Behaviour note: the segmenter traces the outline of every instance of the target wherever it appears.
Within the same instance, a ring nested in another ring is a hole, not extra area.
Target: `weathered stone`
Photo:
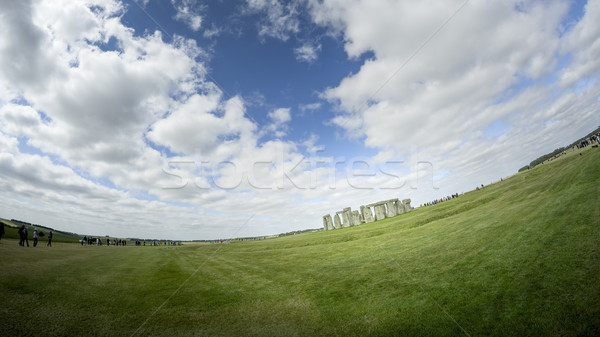
[[[401,201],[397,200],[396,200],[394,204],[395,204],[397,210],[397,214],[403,214],[404,212],[404,206]]]
[[[334,217],[334,228],[337,229],[342,228],[342,227],[339,215],[337,212]]]
[[[341,214],[342,223],[342,227],[349,227],[351,226],[350,221],[350,211],[345,209],[342,211],[340,211],[336,213]]]
[[[392,217],[397,215],[397,207],[394,203],[394,200],[388,200],[386,204],[387,206],[387,215],[388,217]]]
[[[403,199],[403,203],[405,212],[410,212],[412,208],[411,207],[410,202],[411,204],[411,199]]]
[[[351,224],[354,226],[359,225],[362,223],[360,214],[358,210],[356,210],[351,212]]]
[[[330,230],[334,229],[332,221],[332,219],[331,215],[327,214],[328,215],[323,216],[323,222],[324,230]]]
[[[380,220],[385,219],[387,215],[385,205],[385,203],[379,203],[374,206],[375,219],[376,221]]]
[[[370,207],[365,206],[361,206],[360,208],[362,215],[362,217],[365,223],[370,223],[374,221],[373,215]]]

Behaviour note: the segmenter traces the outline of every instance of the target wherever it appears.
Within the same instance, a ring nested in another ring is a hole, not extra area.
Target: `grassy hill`
[[[600,335],[600,149],[586,148],[456,199],[378,222],[343,229],[225,245],[190,245],[179,247],[86,247],[64,243],[53,247],[21,248],[12,240],[0,240],[0,335],[106,335],[143,336],[147,335],[202,336],[251,335],[299,336],[480,335]]]
[[[5,225],[5,233],[2,239],[19,239],[18,229],[23,223],[21,222],[5,219],[0,218],[0,222],[3,222]],[[73,233],[69,233],[53,230],[53,235],[52,242],[67,242],[74,243],[78,242],[81,236]],[[39,238],[39,244],[42,242],[47,243],[47,234],[51,231],[46,227],[33,224],[25,224],[29,229],[28,239],[31,245],[33,241],[32,234],[35,228],[40,232],[44,232],[43,236]]]
[[[0,222],[5,223],[5,233],[3,237],[5,239],[12,239],[19,240],[18,228],[24,224],[29,228],[28,239],[31,246],[33,239],[32,237],[34,229],[38,229],[38,233],[43,233],[39,238],[38,244],[47,243],[47,234],[52,230],[53,234],[52,243],[80,243],[81,238],[87,235],[62,231],[35,224],[28,223],[13,219],[11,220],[0,218]],[[103,243],[106,244],[106,236],[101,236]],[[127,240],[128,244],[134,244],[131,240]],[[114,240],[116,237],[109,237]],[[91,237],[98,237],[97,235]]]

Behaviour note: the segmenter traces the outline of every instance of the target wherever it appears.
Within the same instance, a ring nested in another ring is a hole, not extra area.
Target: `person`
[[[25,241],[24,237],[25,225],[23,225],[19,228],[18,232],[19,236],[19,246],[24,246],[24,241]]]
[[[33,241],[34,239],[33,247],[36,247],[37,246],[38,238],[38,233],[37,229],[34,229],[33,234]]]
[[[52,246],[51,243],[53,235],[52,231],[51,230],[48,234],[48,241],[47,246],[51,246],[50,247]]]
[[[4,224],[3,222],[0,222],[0,241],[2,237],[3,236],[5,231]]]
[[[25,227],[24,235],[25,241],[27,245],[27,247],[29,247],[28,238],[28,227]]]

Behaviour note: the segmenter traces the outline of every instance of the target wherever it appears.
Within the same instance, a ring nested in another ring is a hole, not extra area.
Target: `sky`
[[[354,208],[381,200],[411,198],[413,207],[450,194],[465,192],[510,176],[539,156],[576,140],[600,126],[600,1],[522,1],[258,0],[234,1],[155,0],[7,0],[0,4],[0,218],[16,219],[88,235],[189,240],[258,236],[322,227],[322,217],[348,207]]]

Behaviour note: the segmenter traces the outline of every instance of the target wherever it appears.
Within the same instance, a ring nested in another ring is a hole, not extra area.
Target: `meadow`
[[[332,336],[455,335],[549,336],[600,335],[600,150],[588,148],[515,175],[478,191],[471,191],[456,199],[370,224],[336,230],[224,245],[193,245],[158,247],[90,247],[59,241],[51,248],[45,247],[45,237],[37,248],[20,248],[10,236],[0,240],[0,336]]]

